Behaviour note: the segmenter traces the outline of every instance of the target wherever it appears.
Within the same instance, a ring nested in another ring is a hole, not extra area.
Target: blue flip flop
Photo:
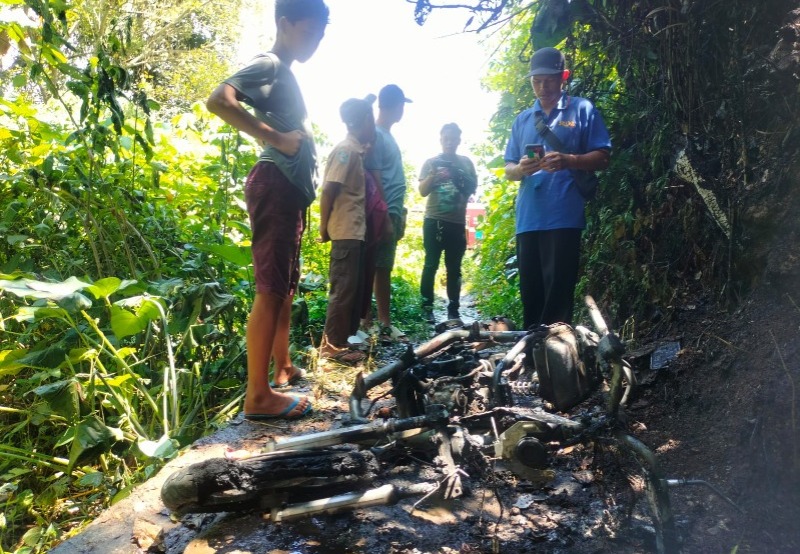
[[[307,374],[305,369],[301,368],[296,368],[297,370],[287,382],[277,383],[273,381],[269,382],[270,387],[274,389],[279,389],[292,387],[298,384],[301,380],[305,379]]]
[[[244,413],[244,419],[251,421],[266,421],[279,419],[292,420],[298,419],[310,414],[313,410],[311,403],[309,403],[303,411],[296,415],[288,416],[301,401],[301,397],[293,396],[294,400],[288,407],[278,414],[252,414]]]

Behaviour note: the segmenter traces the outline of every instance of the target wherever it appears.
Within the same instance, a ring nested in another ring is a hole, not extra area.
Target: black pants
[[[577,283],[581,229],[557,229],[555,230],[527,232],[517,235],[517,258],[519,270],[519,281],[525,330],[534,325],[558,323],[572,324],[575,287]]]
[[[435,276],[438,269],[442,252],[444,252],[445,263],[448,303],[448,310],[458,310],[460,306],[461,274],[461,264],[467,247],[465,225],[461,224],[426,218],[423,225],[423,244],[425,252],[425,260],[421,278],[420,291],[424,305],[432,305],[434,298],[434,286]]]

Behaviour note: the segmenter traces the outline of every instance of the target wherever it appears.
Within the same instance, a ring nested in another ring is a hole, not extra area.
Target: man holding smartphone
[[[461,264],[467,247],[466,232],[466,208],[469,197],[477,191],[477,174],[470,158],[455,153],[461,142],[462,131],[456,123],[446,123],[440,131],[441,154],[425,161],[420,172],[418,189],[422,197],[427,197],[425,216],[423,224],[423,244],[425,252],[425,260],[420,285],[422,308],[429,321],[433,322],[434,287],[435,277],[443,252],[447,277],[448,319],[460,319]]]
[[[591,172],[608,167],[611,144],[609,134],[600,114],[588,99],[568,96],[562,89],[569,76],[563,53],[554,48],[541,48],[531,57],[529,77],[536,99],[533,106],[519,114],[514,121],[504,157],[506,178],[521,182],[516,205],[516,232],[520,290],[525,328],[556,323],[572,323],[574,293],[578,275],[581,233],[585,226],[585,201],[575,181],[579,171]]]

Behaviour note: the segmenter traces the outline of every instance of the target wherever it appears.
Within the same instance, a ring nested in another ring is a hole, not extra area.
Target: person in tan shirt
[[[375,139],[375,124],[372,106],[375,97],[364,99],[350,99],[341,104],[340,113],[348,132],[347,137],[335,147],[328,158],[320,202],[320,241],[331,242],[329,277],[330,286],[325,326],[320,349],[320,357],[323,363],[329,359],[344,363],[358,363],[366,357],[361,351],[349,349],[347,338],[357,332],[360,320],[364,282],[364,257],[366,232],[364,155],[366,147]]]

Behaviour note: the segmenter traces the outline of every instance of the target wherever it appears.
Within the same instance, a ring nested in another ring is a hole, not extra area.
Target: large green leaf
[[[61,300],[89,286],[89,284],[82,281],[73,276],[62,282],[47,282],[25,278],[14,280],[0,280],[0,290],[4,290],[12,293],[19,297],[28,298],[46,299],[56,301]]]
[[[149,320],[145,318],[140,317],[133,313],[117,305],[111,306],[111,326],[114,333],[118,338],[122,338],[136,334],[144,330]]]
[[[215,254],[223,259],[240,267],[246,267],[252,264],[252,257],[250,247],[227,244],[193,244],[198,250]]]
[[[140,440],[137,444],[140,451],[146,456],[161,459],[170,459],[177,451],[177,441],[169,438],[168,436],[164,435],[158,441],[146,440]]]
[[[15,375],[26,366],[24,363],[20,363],[19,359],[25,356],[29,352],[25,349],[19,349],[15,350],[6,350],[0,351],[0,378],[9,375]]]
[[[87,287],[87,290],[93,294],[96,299],[107,298],[119,289],[122,284],[122,280],[116,277],[108,277],[94,282],[93,284]]]
[[[59,368],[64,362],[67,355],[67,350],[59,342],[48,346],[27,352],[25,355],[17,359],[16,362],[25,366],[37,369]]]
[[[109,451],[114,442],[122,438],[121,433],[118,429],[109,428],[95,416],[89,416],[78,424],[75,428],[75,432],[70,451],[68,470],[69,473],[76,464],[82,464],[95,459],[104,453]]]
[[[74,292],[57,300],[57,304],[62,308],[69,313],[75,313],[83,310],[87,310],[91,308],[92,304],[91,300],[84,295],[78,292]]]
[[[142,295],[133,297],[122,299],[114,303],[111,309],[111,323],[112,329],[117,337],[121,338],[135,334],[145,329],[148,324],[154,320],[160,320],[164,310],[163,301],[158,298]],[[132,312],[125,308],[135,308],[135,313]]]
[[[33,392],[46,400],[53,412],[63,417],[69,422],[74,422],[78,420],[80,416],[80,405],[83,395],[82,389],[79,383],[75,379],[70,379],[44,385],[36,388]]]
[[[219,283],[213,282],[196,284],[187,288],[182,292],[180,302],[178,306],[178,312],[170,324],[170,332],[178,333],[185,331],[200,320],[205,320],[215,318],[222,312],[232,309],[235,304],[235,297],[230,294],[224,292]]]
[[[146,285],[136,280],[126,279],[120,279],[116,277],[108,277],[97,281],[87,288],[94,294],[96,292],[101,294],[104,299],[114,293],[119,293],[127,296],[140,293],[146,291]]]
[[[152,286],[156,293],[163,296],[170,296],[176,294],[184,285],[184,281],[179,278],[172,278],[153,283]]]

